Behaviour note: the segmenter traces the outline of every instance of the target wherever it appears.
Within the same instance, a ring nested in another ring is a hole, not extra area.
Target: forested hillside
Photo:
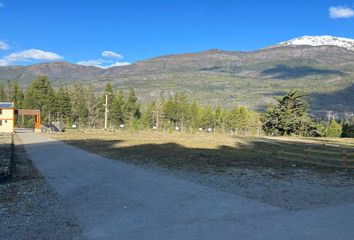
[[[230,108],[223,106],[202,105],[197,101],[181,91],[167,98],[162,96],[151,101],[140,101],[133,87],[127,93],[121,89],[113,88],[111,84],[107,83],[102,94],[97,95],[91,84],[87,86],[77,83],[54,90],[46,76],[40,76],[29,85],[26,89],[22,89],[16,81],[9,81],[6,85],[0,84],[0,101],[12,101],[17,109],[39,109],[41,113],[41,120],[44,125],[49,126],[54,122],[60,122],[62,126],[72,128],[107,128],[112,129],[127,128],[133,130],[154,129],[154,130],[195,132],[199,131],[216,132],[229,132],[241,135],[258,135],[262,134],[275,135],[322,136],[332,136],[337,137],[351,135],[354,120],[352,116],[340,119],[340,124],[334,118],[319,120],[313,119],[308,113],[309,106],[303,93],[297,90],[293,90],[283,96],[274,99],[277,104],[269,104],[265,112],[261,113],[244,106],[235,105]],[[19,115],[16,119],[16,127],[33,127],[34,121],[33,117],[24,118]],[[105,117],[107,113],[108,125]]]
[[[86,84],[91,84],[96,93],[101,93],[107,81],[111,83],[114,88],[119,88],[127,91],[132,87],[136,90],[141,100],[152,100],[162,96],[166,98],[178,92],[184,92],[203,104],[208,104],[213,106],[222,105],[228,107],[235,105],[244,105],[253,109],[264,110],[267,104],[274,101],[274,96],[281,95],[293,89],[300,89],[308,95],[311,112],[316,115],[326,115],[329,110],[341,114],[354,112],[353,88],[354,84],[354,51],[335,46],[275,46],[270,48],[248,52],[240,52],[216,50],[212,50],[195,53],[168,55],[137,62],[128,66],[115,67],[104,69],[91,66],[82,66],[64,62],[56,62],[39,64],[28,66],[18,66],[0,67],[0,82],[5,82],[9,80],[17,80],[21,86],[25,87],[39,75],[47,75],[54,88],[67,85],[77,81]]]

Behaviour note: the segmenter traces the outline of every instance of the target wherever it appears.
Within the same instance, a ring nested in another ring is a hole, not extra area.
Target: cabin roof
[[[13,103],[11,102],[0,102],[0,109],[4,109],[13,108]]]

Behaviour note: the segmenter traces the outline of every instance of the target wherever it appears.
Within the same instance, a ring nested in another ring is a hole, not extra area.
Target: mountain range
[[[53,62],[43,63],[26,66],[0,66],[0,82],[15,79],[25,86],[39,75],[47,75],[54,86],[66,85],[76,81],[80,81],[92,84],[100,91],[107,82],[111,82],[113,86],[125,89],[135,87],[142,101],[155,99],[162,95],[166,97],[178,91],[186,92],[201,102],[206,104],[227,106],[238,105],[245,105],[255,109],[263,110],[270,102],[274,101],[274,96],[281,95],[292,89],[300,89],[308,94],[312,114],[322,115],[329,111],[349,114],[354,112],[354,40],[329,36],[304,36],[274,45],[263,49],[252,51],[227,51],[216,49],[193,53],[174,54],[138,61],[130,65],[104,69],[92,66],[85,66],[64,62]]]

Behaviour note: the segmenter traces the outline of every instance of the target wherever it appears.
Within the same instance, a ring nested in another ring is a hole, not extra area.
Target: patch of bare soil
[[[75,219],[60,198],[52,191],[43,178],[38,172],[27,157],[23,147],[19,144],[19,139],[15,138],[14,172],[12,178],[7,182],[0,184],[0,239],[5,240],[9,240],[34,239],[38,240],[43,239],[80,239],[80,235],[81,231]]]
[[[178,170],[169,169],[168,172],[178,177],[182,178],[224,191],[246,197],[275,206],[288,209],[295,210],[341,205],[350,203],[354,203],[354,180],[353,173],[340,171],[336,172],[333,171],[323,172],[314,171],[310,169],[294,168],[281,169],[267,168],[268,169],[254,167],[244,168],[238,168],[234,167],[224,171],[215,171],[211,169],[208,171],[202,172]]]

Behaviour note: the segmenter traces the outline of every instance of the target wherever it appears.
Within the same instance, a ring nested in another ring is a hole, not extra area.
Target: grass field
[[[95,131],[97,132],[90,132],[53,133],[49,136],[91,152],[110,158],[141,166],[189,181],[248,198],[275,206],[288,209],[303,209],[334,206],[341,204],[351,203],[354,198],[354,180],[352,171],[347,171],[296,162],[286,162],[282,169],[278,155],[279,149],[301,155],[307,147],[320,152],[317,157],[325,156],[329,152],[340,152],[344,150],[348,152],[354,152],[354,139],[321,139],[286,137],[279,138],[259,137],[238,137],[225,134],[207,133],[188,134],[184,133],[140,132],[119,131],[111,133]]]
[[[280,162],[278,158],[278,154],[280,149],[286,152],[301,153],[307,148],[315,149],[323,158],[328,153],[335,152],[339,153],[344,150],[347,152],[354,152],[354,139],[301,138],[289,137],[237,137],[225,134],[211,133],[203,133],[189,134],[185,133],[139,132],[121,131],[110,133],[97,131],[89,132],[77,132],[54,134],[49,135],[54,138],[89,151],[109,158],[118,159],[134,164],[151,165],[157,165],[166,168],[206,171],[211,169],[219,171],[224,171],[229,167],[249,167],[253,166],[264,167],[280,167]],[[295,163],[290,162],[284,165],[293,166]],[[295,165],[302,166],[301,162]]]

